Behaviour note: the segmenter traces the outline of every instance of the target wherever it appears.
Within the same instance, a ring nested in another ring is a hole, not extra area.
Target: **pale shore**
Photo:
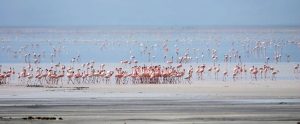
[[[300,119],[300,84],[299,80],[262,81],[238,81],[234,82],[230,81],[225,82],[221,81],[194,81],[193,84],[178,84],[172,85],[168,84],[152,85],[77,85],[73,85],[54,88],[32,87],[5,85],[0,86],[0,123],[7,123],[11,124],[20,123],[99,123],[117,123],[115,124],[145,123],[234,123],[238,124],[243,123],[273,123],[287,123],[296,124]],[[30,116],[37,117],[60,117],[64,120],[23,120],[22,118]]]

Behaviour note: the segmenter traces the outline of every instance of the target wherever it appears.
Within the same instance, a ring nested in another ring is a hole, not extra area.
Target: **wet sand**
[[[287,123],[296,124],[300,119],[300,83],[296,80],[290,80],[286,81],[283,80],[279,81],[255,81],[229,82],[215,81],[197,82],[191,85],[187,84],[171,85],[123,85],[119,86],[115,85],[88,85],[68,86],[57,88],[42,88],[18,86],[0,86],[0,123],[6,123],[10,124],[21,123],[67,123],[71,124],[76,123],[110,123],[122,124],[155,123],[233,123],[239,124],[242,123],[267,123],[272,124]],[[36,117],[52,117],[61,118],[64,120],[23,120],[22,118],[31,116]],[[85,87],[83,88],[73,88],[75,87]]]

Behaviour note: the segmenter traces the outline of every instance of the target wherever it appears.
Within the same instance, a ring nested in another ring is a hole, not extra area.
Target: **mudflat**
[[[90,85],[55,87],[50,88],[44,87],[0,86],[0,123],[6,123],[10,124],[21,123],[89,123],[114,123],[118,124],[123,123],[129,124],[146,123],[239,123],[268,123],[272,124],[287,123],[295,124],[300,121],[300,84],[295,80],[290,80],[286,81],[281,80],[277,81],[254,81],[230,82],[214,81],[198,82],[191,84],[165,85]]]

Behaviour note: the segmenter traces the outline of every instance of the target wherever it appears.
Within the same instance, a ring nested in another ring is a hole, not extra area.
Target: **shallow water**
[[[187,63],[182,66],[187,69],[191,66],[195,68],[201,64],[206,64],[207,68],[213,66],[211,49],[216,49],[218,58],[215,65],[220,64],[221,71],[217,79],[222,81],[224,69],[229,72],[228,80],[232,80],[231,76],[233,67],[237,64],[245,65],[248,70],[252,65],[262,67],[266,61],[266,57],[270,57],[269,65],[281,71],[277,76],[277,80],[294,80],[296,75],[293,72],[293,67],[300,62],[300,44],[300,27],[266,27],[262,28],[254,27],[222,27],[224,28],[202,27],[92,27],[70,27],[60,28],[50,27],[30,28],[32,27],[6,28],[2,27],[0,30],[0,44],[1,48],[0,57],[0,65],[3,65],[2,70],[6,70],[13,65],[18,73],[24,67],[29,66],[25,62],[25,55],[30,53],[32,55],[26,60],[33,63],[33,54],[41,55],[41,63],[37,66],[48,68],[60,62],[69,66],[73,66],[80,69],[84,63],[95,61],[95,68],[98,69],[103,62],[108,70],[115,70],[116,67],[122,67],[129,72],[131,72],[131,66],[135,64],[125,66],[119,63],[120,60],[137,60],[139,65],[160,65],[169,66],[164,62],[173,58],[174,62],[179,62],[176,58],[181,57],[187,54],[192,59]],[[215,80],[214,73],[204,73],[205,80]],[[224,55],[226,54],[233,57],[229,60],[228,65],[224,63]],[[275,63],[274,56],[281,55],[279,62]],[[248,74],[241,79],[250,81],[250,75]],[[241,55],[241,63],[234,55]],[[76,63],[71,63],[72,58],[76,58]],[[287,62],[287,55],[290,55],[290,62]],[[259,44],[258,50],[252,50]],[[164,45],[169,51],[163,50]],[[15,77],[12,82],[18,82]],[[178,56],[175,49],[179,50]],[[193,80],[197,79],[195,74]],[[262,80],[258,74],[259,80]],[[33,64],[33,68],[37,67]],[[269,73],[268,77],[272,76]]]
[[[130,66],[119,64],[120,60],[129,60],[131,56],[135,56],[135,60],[139,61],[138,65],[158,65],[168,66],[164,61],[164,55],[170,60],[177,57],[175,50],[179,48],[179,57],[187,53],[193,58],[191,62],[183,65],[184,68],[195,67],[201,64],[205,64],[209,67],[213,66],[208,49],[217,49],[218,59],[217,64],[221,64],[221,70],[228,70],[232,74],[232,68],[239,63],[237,59],[232,58],[228,65],[223,62],[224,54],[233,55],[233,51],[237,51],[242,57],[242,64],[245,64],[247,69],[253,65],[262,67],[266,57],[271,57],[270,66],[280,70],[277,80],[284,81],[274,81],[277,85],[286,83],[290,80],[295,80],[293,66],[300,62],[299,47],[300,35],[300,28],[293,27],[237,28],[166,27],[127,27],[65,28],[5,28],[1,27],[0,32],[0,64],[3,70],[7,70],[10,66],[15,67],[16,72],[29,65],[24,63],[24,54],[41,54],[41,63],[37,66],[48,68],[59,62],[77,68],[81,68],[82,64],[94,60],[96,70],[102,63],[106,64],[105,69],[112,70],[116,67],[122,67],[130,72]],[[176,90],[171,92],[163,89],[159,92],[154,91],[147,93],[151,89],[135,90],[129,87],[127,92],[106,88],[104,84],[97,88],[85,90],[73,90],[67,87],[59,88],[36,88],[20,86],[15,74],[9,85],[1,85],[0,106],[0,123],[78,123],[180,123],[245,123],[289,123],[296,124],[300,118],[300,101],[293,88],[287,89],[292,93],[280,92],[285,89],[281,87],[274,91],[269,88],[273,83],[266,83],[259,76],[258,83],[252,83],[249,74],[236,82],[248,85],[240,87],[246,89],[251,85],[260,86],[260,90],[256,91],[254,86],[250,92],[235,90],[235,92],[226,90],[228,83],[222,81],[222,71],[217,82],[213,74],[205,73],[205,81],[196,81],[191,85],[187,84],[180,87],[190,87],[186,91],[192,90],[199,83],[205,82],[211,85],[216,84],[215,88],[221,88],[220,92],[205,92],[185,93],[173,85],[169,89]],[[22,120],[21,118],[30,116],[63,117],[63,121]],[[259,41],[265,42],[266,52],[261,51],[257,53],[252,50]],[[282,56],[280,63],[275,63],[273,57],[276,53]],[[70,63],[71,59],[80,55],[79,61],[75,63]],[[163,44],[167,44],[168,52],[163,52]],[[291,55],[291,62],[286,62],[286,55]],[[198,85],[196,92],[207,88]],[[55,57],[51,61],[51,55],[56,49]],[[227,81],[235,85],[230,76]],[[202,51],[205,58],[201,59]],[[197,80],[196,74],[192,80]],[[150,63],[148,52],[150,52]],[[123,85],[119,87],[127,87]]]
[[[223,73],[226,69],[228,72],[228,76],[226,80],[227,81],[233,81],[232,75],[233,71],[234,66],[235,67],[236,63],[230,63],[226,65],[225,63],[220,63],[220,73],[218,73],[218,76],[216,80],[214,73],[210,73],[206,71],[205,72],[203,76],[204,76],[204,80],[199,80],[197,75],[194,72],[192,79],[193,83],[195,84],[203,82],[218,81],[223,82]],[[300,75],[299,73],[295,74],[293,67],[298,63],[292,62],[289,63],[283,62],[279,63],[274,63],[270,64],[270,66],[275,67],[276,70],[280,70],[280,71],[276,76],[276,80],[274,80],[275,83],[276,81],[277,80],[284,80],[282,81],[289,80],[299,80]],[[132,66],[134,65],[123,65],[120,63],[95,63],[95,69],[99,69],[101,64],[105,64],[105,70],[110,70],[114,72],[115,68],[122,67],[124,71],[131,72],[132,70]],[[248,72],[243,74],[242,76],[238,76],[237,82],[242,82],[246,81],[250,82],[254,82],[256,81],[253,77],[252,79],[248,69],[252,66],[258,67],[262,67],[264,63],[243,63],[248,71]],[[11,67],[15,67],[14,68],[16,72],[21,72],[22,69],[27,67],[28,65],[27,64],[19,63],[2,63],[2,70],[7,70]],[[174,64],[156,63],[140,63],[136,65],[141,65],[139,66],[147,65],[160,65],[163,67],[171,66],[175,66],[178,64]],[[20,80],[17,77],[17,75],[13,75],[10,79],[10,85],[20,85],[20,84]],[[257,75],[257,81],[270,81],[271,79],[272,74],[268,72],[266,80],[262,74],[262,78],[260,74]],[[47,63],[43,63],[38,65],[37,66],[33,64],[32,67],[34,68],[39,67],[44,68],[48,68],[54,67],[55,64]],[[84,71],[85,71],[82,67],[82,63],[74,63],[76,64],[69,63],[65,63],[65,66],[68,67],[81,68],[83,72]],[[196,67],[203,64],[203,63],[189,63],[183,65],[183,68],[188,69],[189,69],[191,65],[194,69],[198,68]],[[213,67],[213,63],[204,63],[207,67],[207,68],[212,67]],[[111,81],[111,84],[115,84],[115,78],[113,77]],[[63,83],[66,84],[67,80],[67,78],[63,78]],[[35,79],[31,81],[33,82],[37,82]],[[21,83],[23,86],[24,84],[25,83]],[[35,71],[32,72],[35,73]]]
[[[2,28],[0,30],[0,44],[1,48],[0,57],[0,63],[24,62],[24,54],[31,53],[41,54],[42,57],[41,62],[46,63],[51,62],[51,54],[53,54],[55,48],[57,52],[53,60],[54,63],[63,62],[70,62],[72,58],[80,56],[79,62],[88,62],[93,60],[100,63],[109,62],[118,62],[121,60],[129,60],[131,56],[135,56],[139,62],[148,62],[150,52],[150,61],[159,63],[164,62],[164,55],[169,61],[173,57],[174,59],[187,53],[192,57],[192,62],[211,62],[211,54],[208,50],[217,49],[218,62],[222,62],[224,58],[224,54],[232,55],[232,62],[237,62],[238,60],[234,58],[234,53],[238,51],[238,55],[241,55],[243,62],[265,62],[267,57],[271,58],[270,62],[274,62],[275,49],[277,49],[277,54],[281,55],[281,61],[286,63],[287,59],[286,55],[290,55],[291,61],[300,62],[300,56],[296,53],[300,53],[299,45],[297,45],[300,39],[300,28],[296,27],[267,27],[263,28],[251,27],[226,27],[222,28],[184,27],[93,27],[76,27],[56,28],[52,27],[36,28],[27,27],[21,28]],[[265,43],[262,47],[259,53],[252,52],[259,40]],[[163,44],[167,44],[168,52],[164,52],[163,48]],[[176,55],[176,48],[179,48],[179,56]],[[264,53],[264,46],[266,51]],[[202,52],[204,57],[202,58]]]

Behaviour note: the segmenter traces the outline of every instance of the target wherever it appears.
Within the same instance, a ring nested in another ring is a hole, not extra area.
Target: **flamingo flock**
[[[118,84],[129,84],[127,83],[136,84],[172,84],[181,83],[183,79],[185,73],[185,69],[181,69],[181,66],[173,67],[172,66],[168,67],[164,67],[159,65],[155,66],[133,66],[130,71],[125,71],[122,67],[114,69],[113,71],[104,69],[105,64],[101,64],[99,69],[94,68],[94,64],[87,63],[82,65],[82,69],[78,68],[78,69],[71,67],[66,68],[66,66],[58,64],[53,67],[43,69],[38,66],[34,71],[33,67],[29,66],[27,68],[23,68],[19,74],[18,72],[18,79],[22,84],[29,85],[54,85],[75,84],[73,85],[80,84],[101,84],[99,83],[109,84],[111,83],[111,79],[114,78],[117,85]],[[192,68],[189,71],[189,76],[185,78],[190,84],[192,72]]]
[[[115,30],[105,33],[97,30],[89,32],[63,30],[57,34],[58,29],[51,31],[45,30],[40,41],[34,38],[22,45],[14,44],[14,39],[22,38],[13,33],[4,33],[0,35],[7,37],[3,41],[13,41],[13,43],[7,42],[0,42],[2,50],[0,57],[4,56],[4,62],[8,62],[13,61],[11,59],[22,62],[26,67],[19,68],[9,65],[9,69],[4,70],[1,64],[0,69],[0,84],[10,84],[16,78],[20,85],[44,85],[42,86],[59,85],[96,84],[116,84],[120,85],[131,84],[191,84],[195,80],[219,80],[225,82],[229,80],[233,81],[248,80],[254,81],[259,80],[277,80],[281,72],[277,64],[283,62],[290,63],[298,58],[285,48],[300,48],[300,40],[295,33],[283,32],[292,36],[287,36],[288,40],[277,37],[271,38],[266,36],[256,37],[262,30],[252,32],[243,32],[237,33],[232,36],[222,35],[225,32],[209,31],[203,35],[202,30],[197,30],[193,29],[179,35],[173,35],[179,30],[172,30],[138,31],[119,32]],[[105,64],[96,65],[94,60],[102,62],[102,57],[108,55],[109,59],[113,58],[114,62],[120,60],[120,64],[112,68],[108,68]],[[295,79],[300,79],[299,64],[297,64],[292,68]],[[33,35],[37,38],[41,35],[38,33],[20,29],[20,34],[25,33],[29,36]],[[54,36],[54,39],[44,39],[44,34]],[[118,38],[108,39],[110,33]],[[263,30],[267,34],[272,34],[274,31]],[[199,36],[195,36],[193,31],[200,31]],[[49,63],[49,67],[41,66],[42,63]],[[99,37],[92,38],[86,37],[94,34]],[[254,61],[261,64],[254,65],[248,64]],[[146,41],[144,37],[139,39],[142,36],[147,36]],[[79,64],[83,64],[79,67],[74,66]],[[78,44],[81,49],[76,49]],[[65,65],[59,62],[66,62]],[[88,62],[86,60],[93,60]]]
[[[248,70],[245,65],[235,65],[232,70],[233,71],[228,71],[228,69],[223,68],[223,70],[220,68],[221,64],[207,68],[205,64],[200,65],[194,70],[193,65],[186,69],[181,63],[175,66],[169,65],[164,66],[160,65],[156,65],[146,66],[147,65],[139,66],[137,65],[129,67],[118,67],[113,70],[107,70],[104,63],[98,66],[93,62],[91,63],[84,64],[79,68],[75,68],[71,66],[67,67],[67,66],[59,63],[49,68],[35,67],[29,65],[28,67],[23,67],[20,72],[16,73],[15,69],[11,67],[6,71],[2,71],[2,64],[0,67],[0,84],[10,84],[9,82],[17,75],[18,82],[21,83],[18,85],[53,86],[75,85],[84,84],[112,84],[112,82],[116,82],[114,84],[120,85],[133,84],[179,84],[184,83],[191,84],[193,80],[205,80],[212,75],[205,75],[205,73],[213,73],[214,75],[213,80],[219,80],[219,73],[223,73],[223,77],[222,81],[226,82],[229,78],[231,74],[232,81],[243,80],[249,79],[254,81],[261,80],[276,80],[277,76],[280,71],[268,65],[258,66],[251,66]],[[294,68],[294,73],[299,75],[299,63]],[[193,75],[197,75],[197,78],[193,79]]]
[[[2,65],[0,65],[0,85],[3,84],[9,84],[10,81],[13,74],[14,76],[15,72],[14,68],[11,68],[10,66],[9,70],[5,71],[2,72]]]

